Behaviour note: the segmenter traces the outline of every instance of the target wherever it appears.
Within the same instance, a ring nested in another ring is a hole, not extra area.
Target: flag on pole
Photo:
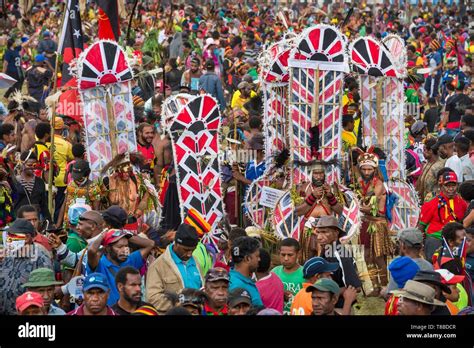
[[[119,41],[120,33],[120,21],[118,5],[117,0],[95,0],[99,8],[98,25],[98,33],[99,39],[108,39],[116,41]]]
[[[84,48],[82,29],[79,6],[79,0],[67,0],[66,12],[58,46],[58,50],[63,58],[63,62],[61,74],[61,87],[75,87],[72,89],[68,89],[61,94],[56,113],[68,116],[82,123],[82,115],[79,95],[76,87],[78,82],[75,77],[71,76],[69,69],[71,62],[79,57]]]

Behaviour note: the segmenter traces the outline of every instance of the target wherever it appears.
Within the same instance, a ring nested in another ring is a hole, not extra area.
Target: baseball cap
[[[458,182],[456,173],[453,171],[448,171],[450,172],[443,173],[439,180],[439,184],[442,185],[449,183],[456,183]]]
[[[45,61],[46,59],[44,55],[43,54],[39,54],[35,56],[35,62],[40,63]]]
[[[305,262],[303,268],[303,276],[306,280],[314,276],[314,275],[326,272],[335,272],[339,267],[339,263],[331,263],[323,258],[319,257],[313,257]]]
[[[124,230],[118,229],[109,229],[105,234],[102,244],[105,246],[107,246],[116,242],[125,237],[129,238],[133,236],[132,235],[131,233]]]
[[[128,216],[125,210],[119,206],[117,205],[112,205],[103,212],[102,215],[105,221],[109,220],[115,224],[119,225],[124,226],[127,224]]]
[[[183,223],[184,224],[180,224],[177,230],[175,237],[175,242],[184,246],[191,247],[196,247],[199,241],[198,233],[194,227]]]
[[[237,288],[230,292],[228,302],[229,307],[234,307],[242,303],[247,303],[245,304],[251,305],[252,301],[251,300],[251,296],[247,290],[241,288]]]
[[[42,297],[39,293],[35,292],[28,291],[21,295],[16,298],[16,309],[19,314],[31,306],[34,306],[42,308],[44,305],[44,301]]]
[[[442,278],[442,283],[445,284],[456,284],[464,282],[465,276],[461,275],[456,275],[446,269],[437,269],[436,272],[440,274]]]
[[[28,278],[28,282],[22,285],[22,287],[26,288],[43,287],[57,285],[61,285],[63,282],[56,281],[54,271],[48,268],[40,268],[33,270],[30,274]]]
[[[216,267],[209,270],[206,275],[205,280],[206,284],[208,282],[215,282],[221,280],[223,280],[229,282],[230,280],[229,273],[225,269],[220,267]]]
[[[416,228],[407,228],[399,231],[397,236],[399,240],[406,244],[410,246],[421,245],[423,241],[423,236],[420,230]]]
[[[440,136],[437,141],[435,145],[434,146],[435,149],[439,148],[441,145],[448,144],[454,142],[454,141],[453,137],[447,134],[443,134],[445,135]]]
[[[72,166],[71,175],[74,180],[78,180],[85,177],[89,175],[90,171],[90,167],[88,162],[84,160],[80,159],[75,161],[75,162]]]
[[[332,279],[322,278],[312,285],[306,288],[306,292],[311,292],[315,290],[317,290],[325,292],[330,292],[333,294],[338,295],[340,292],[340,288],[338,284],[334,281]]]
[[[77,225],[79,221],[80,216],[84,213],[88,211],[92,210],[90,206],[86,204],[78,203],[74,203],[76,204],[71,205],[68,210],[68,220],[71,225]]]
[[[8,233],[20,234],[29,235],[35,235],[35,229],[33,225],[28,220],[21,218],[17,218],[9,228]]]
[[[84,280],[83,287],[83,291],[85,292],[89,290],[94,288],[98,288],[103,290],[106,292],[110,289],[109,284],[106,277],[103,274],[95,272],[88,275]]]
[[[411,131],[413,134],[417,134],[421,132],[427,125],[428,124],[422,121],[416,121],[411,127]]]

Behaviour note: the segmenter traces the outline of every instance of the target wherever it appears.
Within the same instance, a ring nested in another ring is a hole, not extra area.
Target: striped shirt
[[[18,181],[24,187],[28,194],[29,195],[31,195],[32,192],[34,187],[35,182],[34,178],[30,181],[26,180],[21,177],[20,177]]]

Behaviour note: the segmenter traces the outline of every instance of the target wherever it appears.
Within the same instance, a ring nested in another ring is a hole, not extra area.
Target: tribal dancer
[[[329,163],[324,161],[314,161],[308,164],[311,166],[312,174],[312,182],[303,185],[300,190],[301,195],[305,195],[305,202],[295,208],[297,216],[305,215],[307,219],[313,218],[313,220],[324,216],[341,214],[343,210],[343,206],[337,199],[330,185],[325,182],[326,168]],[[303,248],[303,258],[310,258],[317,255],[317,246],[316,235],[312,233],[308,236],[304,233],[301,233],[300,242]]]
[[[360,236],[360,242],[364,247],[364,255],[371,281],[373,285],[373,291],[368,296],[375,297],[379,295],[382,287],[388,285],[387,264],[387,256],[392,255],[393,251],[392,244],[389,237],[389,233],[388,222],[386,216],[386,191],[380,174],[378,170],[378,157],[373,152],[373,148],[369,148],[368,152],[364,153],[360,150],[360,154],[358,158],[358,167],[360,176],[357,180],[355,191],[361,202],[361,207],[360,209],[363,214]]]
[[[103,176],[109,172],[108,176],[104,178],[104,184],[107,189],[107,198],[110,205],[118,205],[124,209],[129,216],[129,225],[124,228],[136,231],[138,227],[137,220],[141,218],[143,214],[155,209],[158,203],[158,199],[156,191],[150,181],[141,174],[139,169],[143,164],[143,157],[138,153],[130,154],[126,153],[118,155],[102,169]]]

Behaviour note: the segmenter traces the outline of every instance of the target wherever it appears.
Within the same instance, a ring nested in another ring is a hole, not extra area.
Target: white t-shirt
[[[453,155],[453,156],[446,160],[445,167],[447,167],[453,170],[456,174],[458,179],[458,183],[464,182],[463,181],[463,172],[462,165],[461,161],[457,155]]]

